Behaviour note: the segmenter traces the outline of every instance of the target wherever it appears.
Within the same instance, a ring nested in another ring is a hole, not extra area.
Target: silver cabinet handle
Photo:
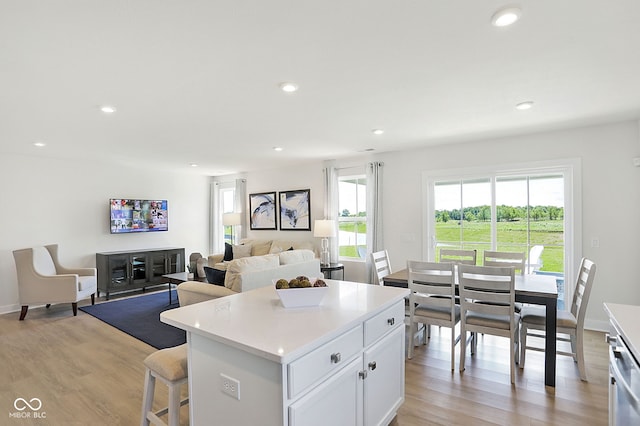
[[[395,318],[388,318],[387,322],[390,326],[394,325],[395,321]]]
[[[605,340],[607,344],[608,343],[614,347],[617,342],[617,336],[611,336],[611,335],[607,333],[605,336]]]
[[[376,369],[377,365],[375,361],[373,361],[368,364],[369,369],[373,371],[374,370]]]
[[[341,354],[339,353],[333,353],[335,354],[331,354],[331,362],[336,364],[341,361]]]

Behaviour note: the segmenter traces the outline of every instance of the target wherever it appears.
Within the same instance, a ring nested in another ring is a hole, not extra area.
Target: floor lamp
[[[232,244],[236,244],[234,231],[234,227],[241,224],[241,213],[233,212],[229,213],[224,213],[222,218],[223,226],[231,226],[231,238]]]
[[[330,266],[329,238],[336,236],[336,229],[334,220],[315,220],[314,227],[314,237],[321,237],[321,266]]]

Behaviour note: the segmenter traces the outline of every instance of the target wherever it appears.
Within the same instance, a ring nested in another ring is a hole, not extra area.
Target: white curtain
[[[380,162],[372,162],[367,164],[366,172],[367,184],[367,249],[366,264],[367,274],[370,283],[374,283],[374,273],[373,266],[370,259],[370,253],[382,250],[384,249],[383,235],[382,198],[382,170],[384,163]]]
[[[241,224],[234,230],[239,240],[247,237],[247,219],[248,215],[247,206],[247,202],[246,179],[235,179],[235,190],[234,211],[241,213]]]
[[[337,169],[333,166],[327,166],[324,170],[324,185],[325,189],[324,212],[324,218],[330,220],[336,221],[336,225],[337,227],[338,211],[339,207],[338,200],[338,178]],[[338,262],[339,258],[339,251],[338,247],[339,231],[338,229],[338,237],[329,239],[329,249],[331,262]]]
[[[220,182],[212,182],[210,188],[210,223],[211,225],[209,235],[209,253],[219,253],[224,251],[223,238],[219,238],[219,230],[222,226],[220,216],[216,213],[220,211],[220,199],[219,192]]]

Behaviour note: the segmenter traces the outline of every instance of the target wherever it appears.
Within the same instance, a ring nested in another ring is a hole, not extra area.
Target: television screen
[[[164,231],[168,231],[168,215],[167,200],[147,200],[125,199],[110,199],[110,230],[112,234],[122,233]]]

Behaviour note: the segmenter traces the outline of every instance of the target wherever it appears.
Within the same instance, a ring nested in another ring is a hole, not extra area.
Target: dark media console
[[[166,283],[163,279],[163,275],[185,271],[185,248],[163,248],[161,249],[149,249],[120,251],[96,253],[96,260],[98,288],[98,297],[101,291],[105,292],[107,301],[112,293],[141,289]]]

